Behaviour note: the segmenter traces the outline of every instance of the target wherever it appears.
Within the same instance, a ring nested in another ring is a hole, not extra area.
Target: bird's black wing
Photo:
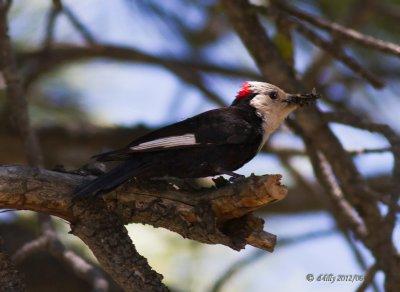
[[[203,147],[209,145],[238,144],[245,143],[250,139],[257,137],[261,134],[260,129],[254,128],[246,117],[246,112],[238,108],[231,107],[227,108],[222,108],[208,111],[193,117],[171,125],[162,128],[147,134],[135,140],[125,147],[121,149],[94,156],[98,161],[126,160],[137,153],[160,151],[193,147]]]

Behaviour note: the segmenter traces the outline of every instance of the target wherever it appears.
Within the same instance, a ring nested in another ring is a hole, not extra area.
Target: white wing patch
[[[185,135],[177,136],[173,136],[161,138],[146,142],[130,147],[131,150],[146,150],[154,148],[169,148],[182,146],[197,145],[196,141],[195,136],[194,134],[183,134]]]

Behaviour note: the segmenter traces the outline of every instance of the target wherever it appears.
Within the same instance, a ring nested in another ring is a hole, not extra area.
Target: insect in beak
[[[285,102],[289,105],[298,105],[300,106],[309,105],[314,102],[321,97],[316,91],[314,87],[312,91],[310,92],[312,93],[296,94],[288,94],[286,99],[283,100],[283,102]]]

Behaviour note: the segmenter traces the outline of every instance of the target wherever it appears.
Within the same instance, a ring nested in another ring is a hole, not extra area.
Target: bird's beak
[[[308,105],[316,101],[321,96],[316,92],[315,88],[314,88],[311,93],[299,94],[287,94],[287,95],[286,99],[282,100],[285,102],[289,105],[296,105],[301,106]]]

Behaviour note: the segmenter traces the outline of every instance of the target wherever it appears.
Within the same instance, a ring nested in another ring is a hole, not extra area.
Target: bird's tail
[[[131,178],[140,174],[148,167],[146,164],[140,163],[133,161],[127,161],[112,169],[108,172],[102,175],[90,182],[80,186],[75,190],[74,195],[75,198],[80,197],[84,197],[95,196],[109,192]]]

